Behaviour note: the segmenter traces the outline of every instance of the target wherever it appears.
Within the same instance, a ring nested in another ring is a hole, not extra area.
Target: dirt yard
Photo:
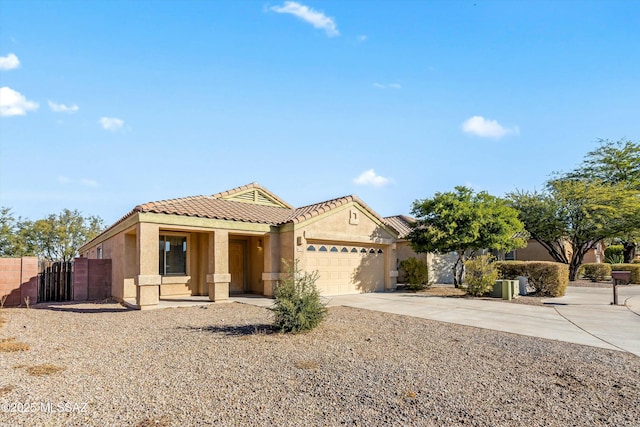
[[[234,303],[210,305],[206,308],[180,308],[143,312],[126,310],[115,304],[74,304],[26,309],[3,309],[0,313],[5,322],[0,328],[0,339],[7,343],[22,343],[17,350],[0,353],[0,425],[188,426],[192,425],[255,426],[375,425],[464,426],[637,426],[640,419],[640,358],[618,352],[426,320],[340,307],[331,308],[325,324],[311,333],[293,336],[270,333],[271,313],[266,309]]]

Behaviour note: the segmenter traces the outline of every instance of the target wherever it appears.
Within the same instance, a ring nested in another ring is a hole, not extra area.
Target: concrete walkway
[[[457,298],[432,297],[419,294],[399,292],[387,293],[373,293],[327,297],[328,306],[345,306],[410,316],[501,331],[586,345],[614,350],[625,351],[640,356],[640,285],[619,287],[619,303],[627,305],[612,306],[612,289],[567,287],[566,297],[545,299],[545,306],[534,306],[497,301]],[[262,306],[271,306],[274,300],[257,297],[232,297],[233,301]]]

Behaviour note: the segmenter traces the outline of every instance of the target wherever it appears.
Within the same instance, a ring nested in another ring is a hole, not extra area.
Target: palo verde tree
[[[471,188],[457,185],[454,192],[436,193],[432,199],[416,200],[413,205],[412,213],[416,218],[409,236],[413,249],[418,253],[433,252],[441,254],[455,252],[458,257],[452,268],[456,288],[462,283],[464,271],[464,261],[476,253],[484,249],[502,251],[509,251],[526,245],[526,240],[522,237],[524,229],[523,223],[518,219],[518,211],[509,206],[507,201],[484,192],[475,193]]]
[[[569,264],[569,279],[574,282],[579,267],[589,249],[602,240],[624,234],[633,226],[633,219],[640,215],[640,199],[639,192],[620,184],[608,185],[596,180],[591,181],[562,177],[548,182],[544,192],[529,192],[517,191],[509,195],[513,207],[520,212],[519,216],[531,237],[540,243],[557,262]]]
[[[628,189],[640,191],[640,144],[628,140],[622,139],[615,142],[599,139],[600,146],[586,155],[581,165],[573,171],[567,174],[565,178],[586,181],[598,180],[605,185],[621,185]],[[633,261],[640,239],[640,216],[634,218],[628,217],[626,221],[630,223],[624,233],[614,238],[624,246],[623,254],[624,262],[628,263]]]
[[[46,218],[34,221],[15,219],[8,208],[2,208],[0,212],[1,216],[0,231],[1,256],[7,257],[30,256],[38,256],[44,259],[54,261],[71,261],[78,253],[78,248],[101,232],[103,225],[102,219],[96,216],[84,217],[79,211],[66,209],[58,214],[50,214]]]

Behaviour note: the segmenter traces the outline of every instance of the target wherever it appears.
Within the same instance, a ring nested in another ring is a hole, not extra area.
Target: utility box
[[[519,284],[519,295],[524,296],[528,295],[528,277],[524,276],[519,276],[517,277]]]
[[[510,300],[519,296],[519,280],[499,280],[494,283],[493,290],[491,294],[492,297],[501,298],[505,300]]]

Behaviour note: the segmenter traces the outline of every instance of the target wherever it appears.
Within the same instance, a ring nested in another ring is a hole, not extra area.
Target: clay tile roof
[[[352,202],[356,202],[368,211],[373,216],[383,223],[389,226],[395,231],[398,229],[385,223],[382,217],[381,217],[367,205],[354,195],[349,195],[341,197],[298,208],[294,210],[293,214],[291,216],[286,222],[300,223],[307,220],[341,206]]]
[[[179,198],[146,203],[139,205],[101,233],[102,235],[136,213],[154,213],[246,222],[274,225],[282,225],[288,223],[300,223],[326,212],[351,202],[357,202],[373,216],[396,232],[397,228],[383,219],[356,196],[351,195],[329,200],[295,209],[255,182],[234,189],[208,196],[203,195]],[[249,203],[224,199],[226,197],[249,189],[259,189],[287,207]],[[87,247],[89,242],[82,246]],[[92,240],[96,240],[99,236]]]
[[[402,215],[395,215],[397,216],[384,217],[384,223],[393,228],[399,232],[399,238],[406,239],[411,230],[411,224],[417,221],[413,218],[408,216]]]
[[[145,212],[187,216],[267,224],[278,224],[286,220],[292,214],[293,209],[239,202],[206,196],[195,196],[148,203],[137,206],[133,212]]]

